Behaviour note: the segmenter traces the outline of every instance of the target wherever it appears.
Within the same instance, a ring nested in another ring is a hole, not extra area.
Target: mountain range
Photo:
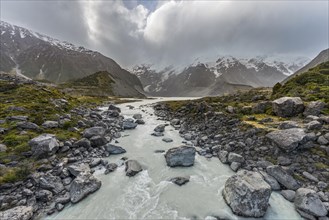
[[[99,71],[107,71],[113,82],[113,94],[120,96],[127,96],[144,97],[141,93],[143,90],[141,83],[137,77],[119,66],[114,60],[107,57],[98,52],[87,49],[83,47],[78,47],[70,43],[61,41],[39,33],[1,21],[0,26],[1,42],[0,46],[1,52],[0,71],[5,72],[12,72],[32,79],[45,80],[56,83],[61,83],[74,80],[85,77]]]
[[[219,58],[214,62],[210,61],[206,62],[202,62],[198,61],[184,68],[180,68],[168,67],[158,70],[150,65],[137,65],[131,71],[140,79],[147,94],[154,96],[196,96],[219,95],[239,90],[247,89],[253,87],[270,87],[283,80],[290,75],[309,62],[309,59],[304,57],[297,57],[289,61],[284,61],[279,57],[260,56],[253,58],[237,58],[230,56],[224,56]]]

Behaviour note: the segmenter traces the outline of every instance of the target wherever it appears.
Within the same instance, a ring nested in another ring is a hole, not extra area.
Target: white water
[[[235,173],[227,165],[223,165],[217,158],[208,159],[197,155],[194,166],[187,168],[170,168],[166,166],[164,154],[154,153],[155,150],[165,150],[180,145],[183,140],[171,126],[166,127],[165,136],[171,138],[175,141],[171,143],[162,142],[162,137],[155,137],[150,135],[156,126],[165,122],[156,120],[156,116],[151,116],[153,109],[142,105],[154,103],[161,100],[155,99],[131,103],[135,108],[131,110],[125,106],[129,104],[120,104],[122,114],[127,118],[136,113],[141,113],[146,124],[140,125],[134,130],[124,131],[118,145],[126,149],[127,153],[119,155],[113,155],[108,158],[109,162],[116,162],[123,156],[139,161],[145,170],[131,178],[125,176],[124,166],[120,167],[115,171],[107,175],[103,174],[104,170],[95,171],[95,175],[102,181],[102,187],[96,192],[77,204],[68,206],[61,212],[47,218],[52,219],[194,219],[213,219],[209,216],[216,216],[227,219],[246,219],[234,215],[223,199],[221,193],[226,179]],[[295,210],[293,204],[287,201],[279,193],[272,193],[270,204],[264,219],[301,219]],[[190,182],[180,187],[167,180],[177,176],[190,176]],[[141,108],[147,111],[142,113]]]

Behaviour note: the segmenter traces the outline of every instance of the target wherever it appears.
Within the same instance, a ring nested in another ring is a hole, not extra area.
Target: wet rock
[[[195,139],[194,138],[194,137],[191,133],[188,133],[184,134],[183,138],[188,141]]]
[[[143,170],[140,164],[135,160],[129,160],[125,162],[125,166],[126,176],[130,176],[128,177],[134,176],[138,173],[142,171]]]
[[[137,124],[138,124],[142,125],[146,123],[145,122],[143,119],[138,119],[134,122]]]
[[[137,119],[142,119],[142,115],[140,114],[134,114],[133,117],[134,119],[139,120]]]
[[[167,166],[173,167],[180,166],[186,167],[191,166],[193,166],[195,158],[196,149],[193,147],[182,146],[182,147],[171,148],[166,152],[165,157],[167,164]]]
[[[19,206],[3,211],[0,212],[0,219],[7,220],[29,220],[32,218],[33,214],[33,207],[31,206]]]
[[[42,124],[42,128],[43,127],[47,129],[58,128],[59,125],[57,121],[46,121]]]
[[[86,197],[90,194],[98,190],[101,186],[101,181],[96,178],[91,174],[87,172],[83,172],[78,175],[73,181],[70,187],[70,191],[69,191],[72,203],[76,203],[80,201]]]
[[[58,202],[55,206],[57,210],[58,211],[62,211],[63,210],[65,206],[63,204],[59,203]]]
[[[59,147],[59,143],[57,139],[54,135],[50,134],[43,134],[41,135],[36,137],[29,141],[29,145],[31,146],[32,155],[38,158],[44,158],[52,155],[57,151]]]
[[[228,154],[230,154],[226,151],[219,151],[218,156],[219,160],[224,164],[227,164],[228,162]]]
[[[117,170],[115,169],[119,166],[118,165],[114,163],[111,163],[106,166],[105,174],[107,174],[114,171],[115,170]]]
[[[88,164],[84,163],[74,163],[76,164],[72,164],[67,167],[68,171],[74,176],[76,177],[81,173],[86,173],[90,172],[90,168]]]
[[[170,122],[171,125],[174,126],[181,124],[180,123],[180,119],[172,119]]]
[[[315,216],[319,217],[326,216],[328,212],[326,208],[323,204],[316,192],[310,189],[303,188],[299,188],[296,192],[294,203],[296,208],[302,211]]]
[[[256,172],[241,170],[236,174],[232,176],[226,181],[225,186],[223,192],[223,196],[226,202],[230,207],[235,214],[240,216],[251,217],[260,217],[264,216],[269,205],[269,200],[271,192],[271,187],[265,182],[260,174]]]
[[[281,184],[288,189],[295,190],[296,190],[300,187],[296,180],[283,169],[279,166],[277,165],[273,165],[275,166],[268,166],[266,170],[269,175],[273,177]]]
[[[126,153],[126,150],[119,146],[113,145],[109,143],[104,146],[106,151],[111,154],[116,155],[114,154],[119,154]]]
[[[121,109],[120,108],[115,106],[116,105],[110,104],[108,108],[108,110],[116,111],[120,113],[121,111]]]
[[[295,191],[291,190],[282,190],[281,193],[282,196],[287,200],[291,202],[294,202],[295,195]]]
[[[123,121],[123,129],[126,130],[134,129],[136,128],[138,124],[136,123],[132,120],[127,119]]]
[[[154,130],[156,132],[164,132],[165,130],[166,125],[164,124],[160,124],[162,125],[158,125]]]
[[[165,135],[161,132],[155,132],[150,135],[157,137],[163,136]]]
[[[304,110],[304,104],[300,97],[284,97],[277,99],[272,102],[272,108],[275,115],[282,117],[292,117],[297,115],[303,112]]]
[[[173,142],[173,139],[169,138],[164,138],[161,140],[167,143],[172,142]]]
[[[153,152],[158,153],[164,153],[166,151],[164,150],[156,150]]]
[[[95,136],[94,136],[90,138],[90,142],[92,147],[99,147],[105,145],[107,143],[107,139],[106,138],[102,136],[97,135]]]
[[[230,168],[235,172],[241,167],[241,163],[237,162],[233,162],[230,164]]]
[[[190,177],[176,177],[172,178],[169,180],[177,185],[181,186],[187,183],[188,182],[189,182]]]
[[[290,128],[292,129],[280,130],[271,132],[266,135],[266,139],[267,138],[275,145],[283,150],[287,152],[290,152],[300,147],[304,144],[311,140],[311,136],[306,133],[305,133],[303,129],[297,128]]]
[[[55,202],[58,203],[65,204],[69,203],[71,199],[70,194],[71,193],[67,192],[65,194],[57,198],[56,198]]]
[[[90,139],[91,137],[96,136],[104,136],[105,132],[105,129],[102,127],[93,127],[85,129],[84,134],[83,132],[83,137]]]
[[[304,112],[303,115],[306,116],[311,115],[315,116],[319,116],[321,112],[326,106],[327,105],[323,102],[319,101],[311,101],[306,107]]]
[[[99,158],[93,158],[91,162],[89,163],[89,167],[92,168],[97,166],[101,164],[102,160]]]

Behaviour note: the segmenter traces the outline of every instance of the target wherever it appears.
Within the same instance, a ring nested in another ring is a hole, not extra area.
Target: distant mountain
[[[60,41],[55,39],[32,31],[21,27],[15,26],[0,20],[0,30],[1,38],[0,51],[1,49],[0,71],[7,72],[16,72],[32,79],[38,79],[47,80],[56,83],[62,83],[67,81],[84,77],[99,71],[107,71],[114,82],[119,82],[120,85],[129,90],[127,93],[122,93],[122,95],[129,94],[132,96],[141,96],[142,88],[142,84],[136,76],[123,69],[113,60],[97,52],[86,49],[83,47],[78,47],[70,43]]]
[[[159,71],[155,70],[151,65],[139,65],[134,67],[132,71],[141,81],[145,90],[149,95],[158,96],[195,96],[218,95],[235,91],[238,89],[247,89],[253,87],[270,87],[284,79],[310,60],[306,58],[299,57],[286,63],[279,58],[269,57],[258,57],[250,59],[240,59],[230,56],[225,56],[218,59],[214,62],[202,62],[198,61],[184,68],[167,67]]]
[[[302,73],[306,72],[310,69],[315,67],[321,63],[329,61],[329,48],[327,49],[322,51],[312,60],[293,74],[285,79],[284,81],[283,79],[283,83],[285,83],[292,78]]]

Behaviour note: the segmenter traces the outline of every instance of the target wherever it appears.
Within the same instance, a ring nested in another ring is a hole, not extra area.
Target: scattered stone
[[[287,200],[291,202],[294,202],[295,195],[295,191],[291,190],[282,190],[281,193],[282,196]]]
[[[9,116],[5,118],[7,119],[5,120],[12,121],[27,121],[28,120],[28,116]]]
[[[89,139],[94,136],[98,135],[99,136],[104,136],[105,132],[105,129],[102,127],[90,127],[92,128],[88,128],[84,131],[83,136],[84,137]]]
[[[46,121],[42,124],[42,128],[43,127],[47,129],[58,128],[59,125],[57,121]]]
[[[34,130],[36,131],[40,129],[38,125],[34,123],[30,122],[26,122],[28,121],[24,122],[18,122],[16,125],[18,129],[27,130]]]
[[[218,156],[219,160],[224,164],[227,164],[228,162],[228,154],[230,154],[226,151],[219,151]]]
[[[143,170],[140,164],[135,160],[129,160],[125,162],[125,166],[126,176],[130,176],[128,177],[134,176],[138,173],[142,171]]]
[[[232,176],[226,181],[225,186],[223,192],[223,196],[226,202],[230,207],[235,214],[240,216],[251,217],[260,217],[264,216],[269,205],[269,200],[271,192],[271,187],[265,182],[260,174],[256,172],[241,170],[236,174]]]
[[[169,180],[177,185],[181,186],[187,183],[188,182],[189,182],[190,177],[176,177],[172,178]]]
[[[304,110],[304,104],[300,97],[284,97],[277,99],[272,102],[272,107],[274,114],[280,117],[292,117],[297,115],[303,112]]]
[[[155,132],[150,135],[157,137],[163,136],[165,135],[161,132]]]
[[[319,116],[320,115],[322,110],[326,107],[326,104],[324,102],[318,101],[311,101],[306,107],[304,112],[303,115],[306,116],[311,115],[315,116]]]
[[[278,165],[286,166],[291,165],[292,162],[291,161],[289,158],[283,156],[279,156],[277,161]]]
[[[193,166],[195,158],[195,155],[196,151],[194,147],[182,146],[183,147],[178,147],[169,149],[166,153],[165,156],[166,161],[168,166],[172,167],[181,166],[185,167],[192,166]]]
[[[318,178],[315,177],[311,174],[305,171],[301,174],[303,174],[303,176],[310,180],[314,182],[319,182]]]
[[[260,173],[263,177],[266,182],[270,185],[272,190],[275,191],[277,191],[281,189],[280,185],[277,180],[273,177],[269,175],[265,172],[263,171],[259,171]]]
[[[316,130],[321,129],[322,125],[320,122],[316,121],[312,121],[306,124],[305,125],[306,129],[311,130]]]
[[[6,152],[7,150],[7,146],[3,144],[0,144],[0,152]]]
[[[237,162],[233,162],[230,164],[230,168],[235,172],[241,167],[241,163]]]
[[[156,132],[164,132],[165,130],[166,125],[164,124],[160,124],[162,125],[158,125],[154,130]]]
[[[296,190],[300,187],[296,180],[283,169],[279,166],[277,165],[273,165],[275,166],[268,166],[266,170],[269,175],[273,177],[281,184],[288,189],[295,190]]]
[[[169,138],[164,138],[161,140],[167,143],[172,142],[173,142],[173,139]]]
[[[134,119],[139,120],[137,119],[142,119],[142,115],[140,114],[134,114],[133,117]]]
[[[316,192],[314,190],[303,188],[299,188],[296,192],[294,203],[297,209],[307,213],[315,216],[320,217],[326,216],[328,212],[326,208],[323,204]]]
[[[111,163],[107,165],[106,168],[105,173],[103,174],[107,174],[114,171],[118,166],[116,163]]]
[[[132,120],[127,119],[123,121],[123,129],[126,130],[134,129],[136,128],[138,124],[136,123]]]
[[[52,191],[54,194],[58,194],[64,190],[65,189],[61,179],[59,176],[54,176],[48,173],[48,174],[45,175],[41,177],[40,176],[39,183],[40,188]]]
[[[95,148],[105,145],[107,143],[107,139],[103,136],[96,135],[90,138],[90,142],[92,147],[97,147]]]
[[[70,187],[70,193],[71,201],[72,203],[76,203],[80,201],[86,197],[90,194],[98,190],[101,186],[101,181],[96,178],[90,173],[86,172],[82,172],[74,179]]]
[[[137,124],[138,124],[142,125],[146,123],[145,122],[143,119],[138,119],[134,122]]]
[[[3,211],[0,212],[0,219],[7,220],[29,220],[32,218],[33,214],[33,207],[31,206],[16,206],[16,207]]]
[[[110,104],[108,108],[108,110],[116,111],[120,113],[121,111],[121,109],[120,108],[115,106],[116,105]]]
[[[231,152],[228,154],[228,162],[231,163],[236,162],[241,164],[244,163],[245,160],[244,157],[241,156],[241,155]]]
[[[126,153],[126,150],[119,146],[113,145],[109,143],[104,146],[106,151],[110,154],[114,154],[112,155]]]
[[[76,177],[81,173],[86,173],[90,172],[90,168],[88,164],[84,163],[74,163],[76,164],[72,164],[67,167],[68,171],[74,176]]]
[[[59,203],[58,202],[55,206],[57,210],[58,211],[62,211],[63,210],[65,206],[63,204]]]
[[[277,127],[282,130],[293,128],[299,128],[299,124],[297,122],[293,121],[285,121],[281,123],[279,123],[281,124]]]
[[[52,155],[57,151],[59,147],[59,143],[55,136],[51,134],[43,134],[36,137],[29,141],[29,145],[31,146],[32,155],[38,158],[44,158]]]
[[[158,153],[164,153],[166,151],[164,150],[156,150],[153,152]]]
[[[36,199],[41,201],[43,202],[47,202],[51,201],[52,197],[53,197],[53,193],[51,191],[47,190],[40,190],[36,192],[35,193]]]

